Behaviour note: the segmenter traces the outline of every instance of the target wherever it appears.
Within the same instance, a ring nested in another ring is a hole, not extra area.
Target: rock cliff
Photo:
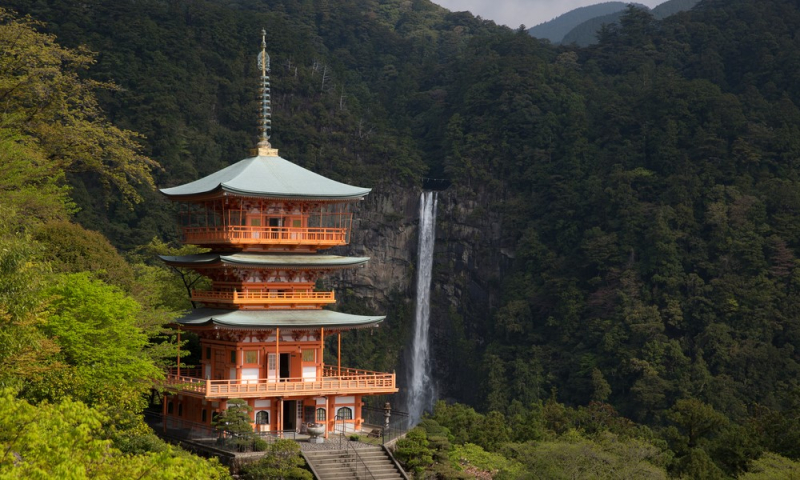
[[[474,388],[476,375],[481,375],[479,357],[484,335],[491,326],[490,319],[499,299],[499,291],[503,274],[510,265],[513,254],[501,244],[501,215],[477,200],[483,196],[451,189],[439,192],[431,303],[431,338],[434,364],[433,369],[440,397],[452,397],[461,401],[474,402],[480,397]],[[356,211],[350,247],[332,253],[371,257],[369,264],[363,268],[351,271],[344,271],[331,280],[335,289],[374,312],[397,310],[390,302],[405,302],[411,307],[404,310],[407,314],[402,318],[389,316],[386,322],[402,322],[401,331],[407,333],[401,342],[410,342],[411,335],[417,254],[420,190],[392,185],[377,186]],[[402,356],[398,359],[399,383],[405,382]]]

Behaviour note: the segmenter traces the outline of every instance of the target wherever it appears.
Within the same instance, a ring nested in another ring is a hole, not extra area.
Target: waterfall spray
[[[412,425],[418,422],[425,410],[432,408],[435,397],[434,387],[431,376],[429,333],[430,291],[432,273],[437,197],[436,192],[423,192],[420,199],[420,218],[419,223],[416,304],[413,344],[408,386],[408,410]]]

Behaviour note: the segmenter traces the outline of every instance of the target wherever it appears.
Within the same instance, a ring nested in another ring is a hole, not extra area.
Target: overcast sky
[[[516,28],[523,24],[529,28],[552,19],[557,16],[579,7],[602,3],[610,0],[432,0],[433,2],[453,11],[470,11],[473,15],[480,16],[484,19],[492,20],[499,24],[506,25],[512,28]],[[666,0],[635,0],[635,3],[645,4],[652,8]]]

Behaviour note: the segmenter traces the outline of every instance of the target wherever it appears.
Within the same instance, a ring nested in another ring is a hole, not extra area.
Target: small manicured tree
[[[252,426],[252,421],[250,417],[250,413],[252,409],[244,400],[238,399],[230,399],[227,404],[227,409],[219,414],[211,424],[221,433],[217,443],[225,443],[235,446],[238,450],[243,451],[251,446],[255,438]],[[222,433],[227,431],[228,438]]]
[[[268,445],[265,456],[256,462],[242,467],[242,477],[246,480],[313,480],[312,474],[303,468],[305,462],[300,455],[300,447],[296,442],[289,440],[278,440]]]
[[[425,468],[430,466],[433,462],[433,451],[429,447],[426,431],[422,428],[417,427],[408,432],[406,437],[397,442],[394,454],[397,460],[401,462],[407,471],[413,471],[417,477],[424,475]]]

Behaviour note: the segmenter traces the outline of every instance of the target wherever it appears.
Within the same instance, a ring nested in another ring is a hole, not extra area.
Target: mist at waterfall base
[[[407,388],[405,398],[405,408],[409,415],[410,425],[416,425],[425,411],[431,410],[436,397],[436,393],[431,371],[429,330],[430,310],[430,298],[435,232],[437,193],[428,191],[420,195],[416,297],[416,303],[413,340],[407,352]]]

